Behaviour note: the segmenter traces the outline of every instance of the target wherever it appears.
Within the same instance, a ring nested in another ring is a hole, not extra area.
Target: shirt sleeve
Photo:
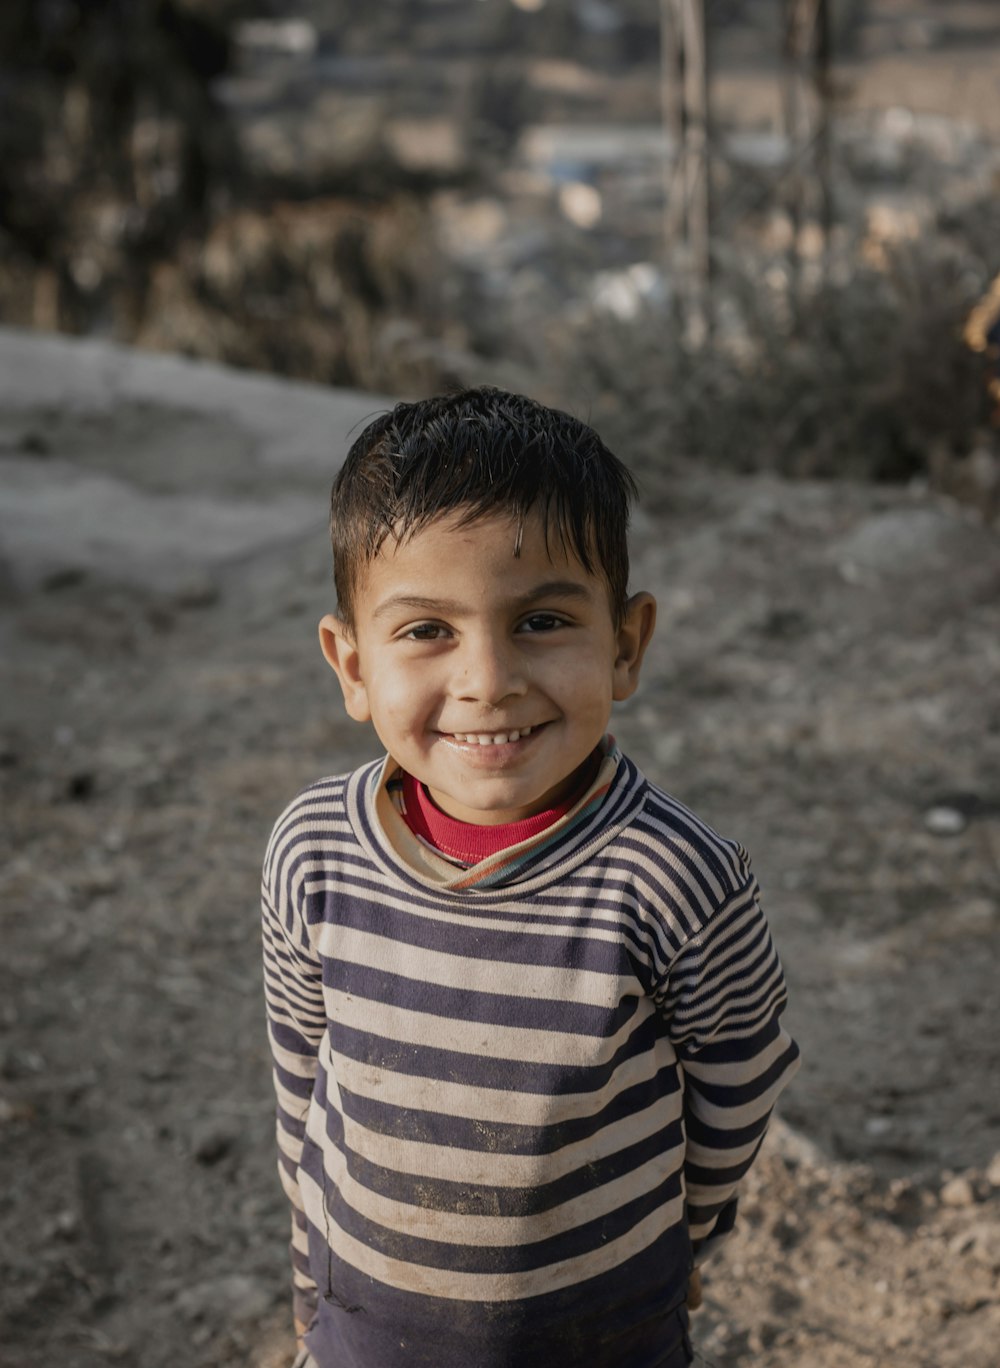
[[[738,1185],[757,1155],[776,1099],[798,1069],[799,1049],[779,1021],[787,999],[782,969],[761,907],[756,881],[751,876],[746,885],[730,897],[684,946],[672,964],[662,1004],[683,1073],[686,1138],[685,1174],[687,1213],[696,1265],[702,1262],[735,1226]]]
[[[297,865],[283,845],[280,821],[267,848],[262,885],[262,914],[265,1000],[277,1104],[276,1129],[280,1180],[291,1205],[292,1224],[291,1251],[295,1318],[308,1327],[316,1314],[317,1287],[309,1271],[307,1227],[297,1176],[317,1066],[318,1049],[326,1027],[320,963],[312,948],[303,908],[304,897]]]

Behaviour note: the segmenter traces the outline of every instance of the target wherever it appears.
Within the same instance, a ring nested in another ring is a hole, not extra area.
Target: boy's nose
[[[454,682],[455,695],[463,700],[496,705],[508,697],[522,694],[526,691],[527,683],[518,652],[508,643],[490,638],[468,642],[460,656],[460,666]]]

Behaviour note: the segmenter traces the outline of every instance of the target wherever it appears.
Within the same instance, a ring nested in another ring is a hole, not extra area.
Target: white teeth
[[[460,742],[485,746],[506,744],[517,740],[530,734],[533,728],[528,727],[499,733],[452,733],[454,739]]]

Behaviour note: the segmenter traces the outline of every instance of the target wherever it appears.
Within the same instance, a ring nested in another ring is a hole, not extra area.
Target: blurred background
[[[333,604],[326,522],[330,481],[353,433],[395,397],[486,381],[521,390],[589,418],[640,477],[632,544],[633,583],[656,593],[660,617],[639,693],[615,714],[614,733],[649,776],[751,850],[790,986],[789,1024],[806,1058],[745,1191],[730,1251],[710,1268],[694,1334],[701,1368],[995,1368],[1000,1337],[1000,1091],[1000,16],[996,0],[379,0],[2,0],[0,31],[0,1368],[287,1368],[293,1356],[285,1200],[277,1180],[260,970],[257,875],[271,823],[300,787],[373,757],[375,737],[349,721],[316,644],[316,622]]]
[[[588,413],[611,438],[654,467],[690,452],[745,468],[894,479],[927,476],[989,503],[997,476],[988,448],[986,324],[966,324],[1000,266],[998,18],[994,0],[432,0],[397,0],[362,8],[342,0],[309,0],[293,8],[260,0],[8,0],[0,17],[0,68],[5,111],[0,137],[0,316],[9,324],[89,335],[315,381],[408,395],[483,380],[524,388]]]

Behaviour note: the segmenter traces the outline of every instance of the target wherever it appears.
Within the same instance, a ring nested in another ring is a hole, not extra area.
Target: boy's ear
[[[319,623],[319,637],[322,652],[328,663],[337,675],[349,716],[356,721],[365,722],[371,719],[366,686],[361,674],[359,653],[353,634],[344,622],[333,614],[326,614]]]
[[[617,635],[617,657],[614,664],[613,685],[613,700],[623,701],[635,692],[645,651],[652,637],[656,620],[656,601],[652,595],[644,591],[631,596],[627,603],[625,616]]]

